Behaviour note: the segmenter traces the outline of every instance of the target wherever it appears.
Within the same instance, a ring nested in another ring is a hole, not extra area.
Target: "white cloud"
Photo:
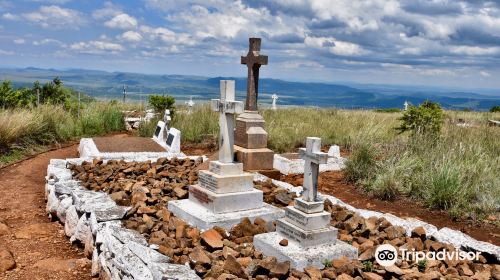
[[[7,51],[0,49],[0,55],[7,56],[14,55],[14,52],[10,51]]]
[[[33,41],[33,45],[37,46],[46,45],[54,45],[62,47],[66,47],[66,44],[58,40],[49,38],[44,38],[46,39],[37,40]]]
[[[19,20],[20,18],[19,16],[8,12],[9,13],[5,13],[2,15],[2,19],[14,21]]]
[[[97,54],[110,53],[115,54],[120,52],[124,50],[123,46],[119,44],[115,43],[100,41],[90,41],[88,42],[80,42],[74,43],[70,45],[70,49],[77,52],[81,53],[92,54]]]
[[[20,44],[18,45],[22,44],[25,44],[26,40],[25,42],[25,39],[21,38],[16,38],[18,39],[15,39],[12,41],[16,44]]]
[[[86,22],[85,21],[81,13],[75,10],[63,8],[55,5],[49,6],[41,6],[38,11],[27,13],[21,15],[27,20],[38,24],[44,28],[67,29],[77,29]]]
[[[491,74],[489,72],[485,71],[481,71],[479,72],[481,76],[486,77],[491,77]]]
[[[131,42],[140,42],[143,38],[141,34],[137,32],[133,31],[129,31],[125,32],[119,36],[120,39]]]
[[[124,30],[130,29],[134,29],[136,28],[138,24],[136,19],[128,14],[123,13],[118,15],[117,15],[108,21],[105,22],[104,25],[110,28],[121,29],[126,29]]]
[[[122,13],[121,9],[112,3],[110,2],[106,2],[103,8],[96,10],[92,12],[92,17],[96,19],[100,19],[109,18],[116,16]]]
[[[159,40],[165,43],[171,44],[190,45],[196,45],[196,40],[192,36],[186,33],[177,33],[167,28],[163,27],[154,27],[143,25],[138,29],[142,32],[151,40]]]
[[[500,52],[500,47],[488,47],[468,46],[455,46],[450,48],[450,51],[455,54],[458,54],[472,56],[477,56],[490,55],[499,54]]]

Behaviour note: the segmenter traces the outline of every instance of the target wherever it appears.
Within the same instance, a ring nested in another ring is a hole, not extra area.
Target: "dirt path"
[[[355,207],[392,214],[403,218],[410,217],[417,218],[432,224],[439,228],[446,227],[461,231],[479,240],[495,244],[500,246],[500,228],[492,224],[480,223],[474,223],[471,221],[453,221],[449,215],[444,211],[430,210],[416,202],[409,199],[401,198],[394,201],[387,201],[369,197],[354,186],[345,182],[343,176],[342,172],[333,171],[331,172],[322,172],[319,178],[318,186],[319,192],[332,195]],[[282,180],[290,183],[296,186],[302,185],[303,179],[303,175],[291,175],[287,176],[282,176]]]
[[[7,229],[0,224],[0,279],[30,279],[90,279],[90,263],[77,248],[71,245],[65,235],[63,226],[57,222],[52,222],[48,219],[45,209],[44,188],[46,171],[50,158],[68,158],[77,156],[77,145],[45,153],[28,160],[18,163],[0,170],[0,223],[7,224]],[[16,267],[6,273],[1,272],[2,257],[5,257],[5,249],[11,252],[16,263]]]

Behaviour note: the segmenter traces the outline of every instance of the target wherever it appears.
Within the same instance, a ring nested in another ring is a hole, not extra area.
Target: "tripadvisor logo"
[[[461,261],[466,260],[471,261],[475,261],[479,260],[480,252],[467,252],[458,250],[450,251],[444,250],[437,252],[427,252],[411,250],[400,248],[400,253],[401,259],[407,261],[413,261],[418,262],[424,260],[437,260],[441,261],[448,260],[454,260]],[[389,244],[384,244],[379,246],[378,246],[375,252],[375,259],[378,264],[382,266],[391,266],[395,264],[398,258],[398,253],[397,249],[393,246]]]

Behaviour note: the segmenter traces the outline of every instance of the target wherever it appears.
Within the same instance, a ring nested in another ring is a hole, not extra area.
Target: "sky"
[[[79,68],[157,74],[181,74],[211,76],[246,76],[246,67],[240,64],[240,56],[248,53],[248,37],[262,37],[261,54],[269,55],[269,64],[261,67],[260,77],[302,81],[344,82],[435,86],[459,88],[500,88],[500,1],[469,0],[465,1],[429,0],[195,0],[188,1],[170,0],[103,1],[81,0],[0,0],[0,67]]]

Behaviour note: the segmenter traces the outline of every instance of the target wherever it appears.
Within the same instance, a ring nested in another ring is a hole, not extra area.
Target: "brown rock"
[[[373,272],[364,272],[363,274],[363,278],[369,280],[382,280],[385,279],[381,276]]]
[[[210,264],[211,260],[210,259],[207,255],[206,252],[200,247],[198,246],[193,249],[193,250],[189,255],[189,257],[192,263],[196,264],[195,265],[199,264],[203,265]]]
[[[364,251],[359,257],[358,259],[361,261],[371,260],[374,259],[374,255],[376,250],[376,247],[370,247]]]
[[[342,274],[338,276],[337,279],[338,280],[350,280],[354,279],[354,278],[347,274]]]
[[[16,263],[13,256],[11,252],[5,249],[0,249],[0,273],[3,273],[16,267]]]
[[[387,233],[387,238],[391,240],[394,239],[398,238],[405,237],[406,231],[403,227],[399,226],[390,226],[383,231]]]
[[[418,227],[414,229],[413,229],[411,233],[411,237],[418,238],[422,239],[420,240],[425,240],[426,238],[426,232],[424,228],[422,227]]]
[[[160,245],[158,251],[163,254],[171,258],[174,256],[174,252],[173,248],[169,247],[170,246]]]
[[[390,266],[384,267],[385,270],[390,273],[395,275],[400,276],[404,274],[402,270],[398,267],[394,265]]]
[[[238,277],[234,275],[226,273],[222,273],[217,279],[218,280],[226,280],[237,279]]]
[[[457,269],[460,275],[463,276],[471,276],[475,274],[473,272],[466,263],[462,264],[457,268]]]
[[[368,249],[374,247],[374,242],[372,240],[368,240],[366,241],[360,245],[358,249],[359,249],[360,252],[364,252]]]
[[[440,279],[442,276],[439,272],[435,271],[432,271],[425,273],[421,275],[418,279],[421,280],[429,280]],[[458,275],[453,274],[451,278],[448,279],[451,279],[458,278]]]
[[[290,262],[288,261],[284,261],[286,262],[280,262],[275,265],[271,270],[269,276],[275,278],[281,279],[285,279],[288,276],[290,267]]]
[[[140,191],[134,191],[132,195],[131,202],[133,205],[137,204],[141,202],[145,202],[147,199],[147,197],[145,193]]]
[[[282,239],[279,243],[279,245],[284,246],[288,246],[288,240],[286,239]]]
[[[327,268],[322,271],[322,274],[323,278],[334,279],[338,278],[337,277],[337,274],[335,269],[331,268]]]
[[[342,224],[344,225],[343,226],[349,233],[354,231],[355,230],[360,226],[363,221],[362,217],[361,217],[357,214],[356,214]]]
[[[350,262],[348,261],[350,260],[345,257],[338,259],[334,259],[332,262],[332,264],[333,268],[337,269],[344,265],[348,262]]]
[[[7,235],[11,234],[10,233],[9,227],[5,224],[0,222],[0,236]]]
[[[497,265],[493,265],[493,267],[491,271],[491,275],[493,279],[498,280],[500,280],[500,265],[496,264]]]
[[[217,249],[221,249],[223,246],[222,237],[216,230],[212,229],[206,231],[201,234],[201,239],[204,243],[206,245],[211,249],[213,250]]]
[[[248,276],[243,268],[239,262],[233,256],[229,255],[228,256],[228,257],[224,263],[223,268],[225,270],[231,273],[232,274],[242,278],[248,278]]]
[[[185,190],[181,187],[177,187],[173,189],[175,196],[179,198],[180,199],[182,199],[187,198],[188,192],[189,191]]]
[[[237,258],[238,263],[242,266],[245,267],[247,267],[250,263],[252,260],[252,258],[250,257],[239,257],[241,258]]]
[[[321,272],[318,268],[310,266],[305,268],[304,267],[304,271],[311,279],[312,280],[320,280],[322,277]]]
[[[222,254],[225,259],[227,259],[227,256],[230,255],[231,255],[236,258],[239,256],[239,252],[238,252],[234,250],[228,246],[224,246],[222,250]]]

